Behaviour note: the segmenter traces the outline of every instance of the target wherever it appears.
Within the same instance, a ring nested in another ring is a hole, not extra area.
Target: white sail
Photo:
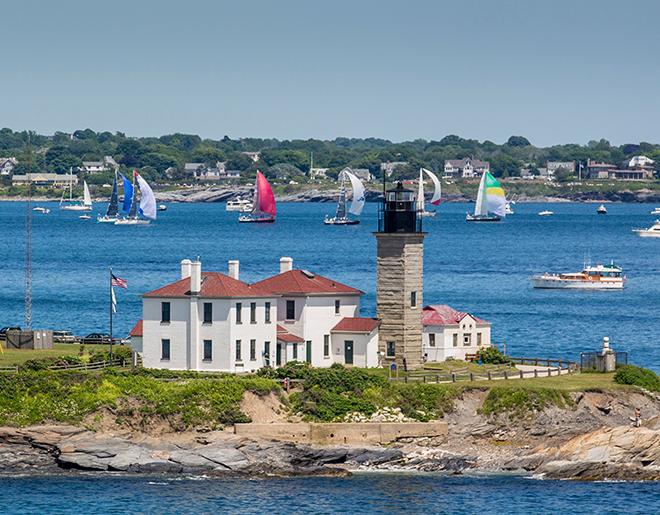
[[[441,194],[441,183],[438,177],[432,172],[427,169],[423,168],[422,170],[430,177],[434,185],[434,192],[433,196],[430,201],[431,204],[436,205],[440,204]]]
[[[356,216],[360,215],[364,207],[365,201],[365,189],[361,181],[354,175],[346,170],[346,174],[350,179],[353,192],[351,206],[349,210],[350,213]]]
[[[91,207],[92,205],[92,201],[89,189],[87,184],[85,180],[84,182],[84,196],[83,205],[87,207]]]
[[[488,208],[485,201],[485,184],[486,174],[484,173],[481,178],[478,191],[474,215],[488,215]]]
[[[425,209],[424,188],[423,185],[423,170],[424,169],[420,168],[418,191],[416,206],[418,212],[423,212]]]
[[[139,188],[141,193],[140,206],[143,216],[155,220],[156,218],[157,209],[155,196],[151,188],[145,180],[138,174],[136,174]]]

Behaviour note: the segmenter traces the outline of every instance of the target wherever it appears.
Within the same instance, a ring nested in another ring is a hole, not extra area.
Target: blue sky
[[[420,138],[439,139],[448,134],[503,143],[511,134],[525,135],[537,146],[604,138],[616,143],[647,141],[659,142],[660,94],[660,1],[573,0],[361,1],[246,0],[236,1],[131,1],[26,0],[2,3],[2,78],[0,82],[0,126],[48,133],[86,128],[124,132],[136,136],[155,136],[173,132],[197,133],[204,137],[264,137],[289,138],[380,137],[398,141]]]

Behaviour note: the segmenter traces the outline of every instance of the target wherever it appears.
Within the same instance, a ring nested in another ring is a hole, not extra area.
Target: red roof
[[[234,279],[224,274],[216,272],[202,272],[202,281],[199,297],[216,298],[241,297],[259,297],[270,296],[270,292],[265,289],[254,285],[250,285],[242,281]],[[144,294],[143,297],[185,297],[190,295],[190,278],[185,278]]]
[[[253,284],[252,286],[260,288],[275,294],[282,294],[280,295],[293,294],[295,295],[304,294],[312,295],[317,294],[339,294],[362,295],[364,292],[325,277],[301,270],[291,270],[263,280]]]
[[[357,332],[370,333],[380,325],[380,320],[373,318],[345,317],[330,330],[334,332]]]
[[[142,337],[143,335],[143,320],[141,319],[137,321],[135,325],[131,330],[129,334],[132,337]]]
[[[284,327],[280,325],[277,325],[277,340],[286,343],[300,343],[304,342],[304,339],[298,336],[291,333]]]
[[[438,326],[449,325],[458,325],[465,316],[469,315],[479,324],[488,324],[490,323],[466,312],[460,312],[447,305],[430,305],[423,308],[423,312],[422,321],[423,325],[434,325]]]

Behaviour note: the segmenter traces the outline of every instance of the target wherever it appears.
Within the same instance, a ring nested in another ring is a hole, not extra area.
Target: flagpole
[[[113,268],[109,267],[109,301],[110,306],[109,307],[109,324],[110,346],[110,352],[109,350],[110,362],[113,358],[113,311],[114,305],[113,307],[112,288],[112,269]]]

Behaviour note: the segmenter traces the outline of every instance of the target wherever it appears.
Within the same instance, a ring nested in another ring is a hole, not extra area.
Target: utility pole
[[[26,207],[26,236],[25,259],[25,281],[24,304],[24,324],[26,330],[30,330],[32,325],[32,212],[32,158],[31,139],[30,132],[28,132],[28,191]]]

